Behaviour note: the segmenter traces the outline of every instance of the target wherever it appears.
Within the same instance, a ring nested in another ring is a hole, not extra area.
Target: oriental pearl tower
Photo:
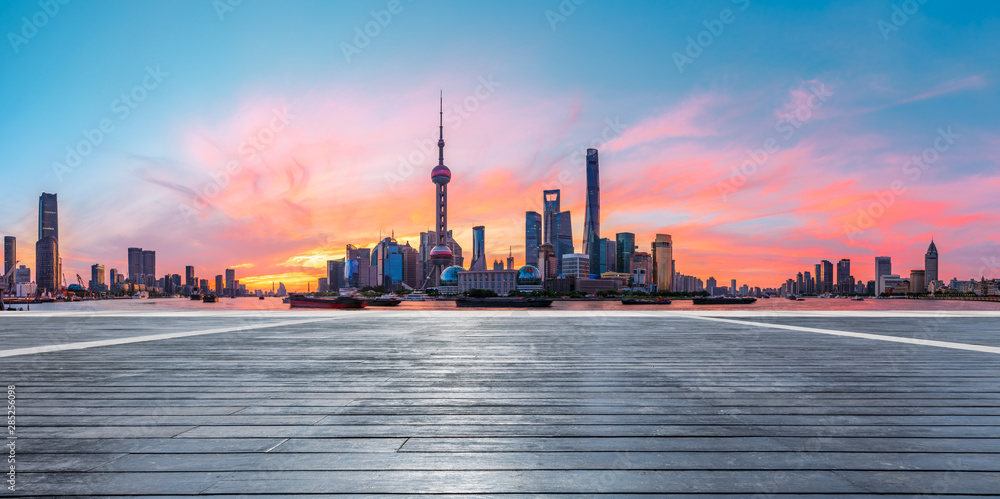
[[[433,266],[432,275],[436,278],[453,261],[451,249],[446,245],[447,239],[447,185],[451,179],[451,170],[444,164],[443,155],[445,143],[443,139],[443,92],[440,100],[439,149],[439,164],[432,169],[431,178],[436,187],[436,244],[429,253],[429,260]]]

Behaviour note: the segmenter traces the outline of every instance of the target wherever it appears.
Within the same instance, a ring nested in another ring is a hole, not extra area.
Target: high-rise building
[[[632,286],[645,288],[652,284],[653,268],[651,253],[635,251],[632,254],[629,265],[629,271],[632,276]]]
[[[24,265],[20,265],[17,269],[14,270],[14,284],[26,284],[31,282],[31,269]]]
[[[215,291],[217,295],[221,295],[223,293],[224,287],[223,275],[215,275]]]
[[[811,295],[815,293],[814,286],[814,282],[810,272],[806,271],[803,273],[804,287],[805,288],[802,292],[802,294],[806,294]]]
[[[554,279],[558,276],[558,260],[554,253],[553,247],[552,243],[544,242],[539,246],[539,254],[536,267],[538,268],[541,274],[543,281],[548,281]]]
[[[562,255],[574,253],[574,246],[572,240],[572,223],[570,211],[560,211],[560,190],[543,190],[543,242],[552,244],[552,249],[557,261],[556,271],[562,275]]]
[[[635,241],[635,234],[626,232],[616,234],[616,271],[622,273],[631,273],[630,265],[631,257],[637,248]]]
[[[398,248],[402,257],[403,284],[413,289],[417,289],[422,283],[419,272],[419,251],[412,247],[408,242]],[[485,266],[485,255],[483,259]]]
[[[443,137],[443,94],[440,101],[439,130],[439,164],[432,169],[431,176],[432,181],[435,185],[436,192],[435,196],[436,212],[435,216],[436,238],[435,245],[429,253],[429,261],[433,267],[432,273],[437,276],[447,267],[453,264],[453,251],[448,245],[447,212],[447,185],[450,181],[452,175],[450,169],[444,164],[443,155],[445,144]]]
[[[225,289],[229,292],[230,296],[235,296],[236,279],[235,274],[235,269],[225,269]]]
[[[50,236],[54,238],[58,243],[58,219],[57,194],[49,194],[43,192],[39,199],[39,222],[38,239],[40,240]]]
[[[910,284],[909,289],[910,293],[922,293],[927,291],[927,283],[925,270],[921,269],[917,269],[915,270],[911,270],[910,277]]]
[[[110,290],[116,290],[119,283],[119,273],[117,268],[113,268],[109,270],[108,282]]]
[[[593,256],[599,254],[601,250],[595,252],[593,246],[600,238],[600,187],[598,149],[587,149],[586,160],[586,207],[583,234],[583,252],[590,255],[592,264],[599,260]]]
[[[933,240],[932,240],[925,255],[925,282],[929,284],[935,281],[939,280],[938,269],[938,251]]]
[[[17,261],[16,254],[16,238],[12,236],[4,236],[4,268],[2,272],[6,275],[8,272],[12,276]]]
[[[617,264],[617,244],[616,240],[607,238],[602,238],[605,250],[604,255],[604,268],[605,272],[619,272]]]
[[[132,284],[144,284],[143,269],[143,248],[131,247],[128,250],[128,277],[127,277]]]
[[[543,231],[543,243],[549,243],[554,245],[558,234],[558,224],[555,219],[560,210],[560,189],[543,190],[543,218],[544,222]]]
[[[359,289],[370,286],[369,277],[369,269],[371,265],[371,249],[367,248],[359,248],[350,244],[346,246],[345,277],[345,287],[350,287]],[[424,248],[425,233],[421,233],[421,244],[422,248],[419,256],[420,260],[421,284],[426,277],[425,273],[426,271],[423,267],[426,252],[429,252],[429,248]]]
[[[731,279],[731,284],[729,290],[730,294],[736,295],[738,291],[737,288],[736,283],[737,285],[736,279]]]
[[[105,266],[100,264],[94,263],[91,268],[91,279],[89,285],[89,289],[92,291],[105,291]]]
[[[198,282],[201,294],[208,294],[210,291],[209,283],[207,279],[199,279]],[[177,278],[175,282],[178,283],[180,282],[179,275],[173,273],[172,277],[176,276]]]
[[[38,241],[35,248],[36,264],[36,289],[39,294],[47,293],[55,294],[60,291],[59,276],[59,262],[58,245],[54,236],[46,236]]]
[[[705,290],[709,292],[710,295],[714,295],[717,287],[717,280],[713,277],[709,277],[706,281],[705,286]]]
[[[318,279],[317,287],[317,291],[321,293],[327,292],[331,291],[328,278],[323,277]]]
[[[527,211],[525,225],[525,265],[537,266],[538,260],[538,253],[539,247],[542,242],[542,215],[534,211]]]
[[[818,293],[831,293],[834,291],[833,284],[834,283],[833,276],[833,266],[832,262],[823,259],[818,266],[817,264],[817,283],[818,287],[822,281],[822,285]]]
[[[145,276],[145,283],[148,287],[153,285],[156,278],[155,266],[156,268],[155,259],[155,251],[151,250],[142,250],[142,272]]]
[[[190,286],[194,286],[198,283],[196,281],[195,270],[195,266],[185,266],[185,285]]]
[[[880,277],[884,275],[892,275],[891,264],[891,257],[885,256],[876,256],[875,259],[875,280],[874,282],[878,283],[880,281]]]
[[[473,249],[472,262],[470,266],[470,270],[486,270],[485,239],[485,226],[473,226]]]
[[[590,275],[590,257],[586,254],[569,254],[564,255],[563,266],[563,277],[586,278]]]
[[[841,259],[837,265],[837,283],[836,292],[843,294],[848,294],[853,292],[853,286],[851,282],[851,270],[850,259]]]
[[[657,286],[657,290],[669,291],[672,287],[673,272],[672,265],[672,236],[665,234],[656,234],[655,239],[651,244],[652,248],[653,282]]]
[[[339,259],[335,260],[328,260],[327,263],[326,276],[329,287],[331,291],[336,291],[343,287],[344,287],[345,269],[346,262],[345,259]]]

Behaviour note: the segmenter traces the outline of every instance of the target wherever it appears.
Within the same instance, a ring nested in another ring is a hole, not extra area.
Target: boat
[[[552,303],[552,299],[515,297],[505,298],[482,298],[460,297],[456,299],[456,307],[503,307],[507,308],[528,307],[534,308],[539,307],[549,307]]]
[[[851,298],[852,301],[864,301],[864,298],[860,296],[856,296]]]
[[[367,300],[369,306],[381,306],[379,307],[398,306],[402,300],[398,297],[394,295],[384,295],[377,298]]]
[[[201,300],[205,303],[216,303],[220,300],[218,300],[218,296],[214,295],[204,295]]]
[[[796,301],[800,298],[798,296],[793,294],[790,294],[786,296],[787,299],[792,301]]]
[[[670,299],[662,298],[657,299],[622,299],[621,302],[624,305],[668,305],[672,303]]]
[[[132,297],[134,299],[148,299],[150,294],[146,291],[140,291],[135,293]]]
[[[201,300],[203,296],[197,293],[194,293],[190,295],[190,299],[194,301]]]
[[[266,298],[263,296],[258,296],[259,301],[260,300],[264,300]]]
[[[284,304],[288,304],[290,303],[290,299],[289,297],[286,297],[282,298],[282,303]]]
[[[429,295],[423,292],[419,291],[415,291],[404,295],[399,298],[403,301],[424,301],[430,299]]]
[[[291,308],[319,308],[342,309],[359,309],[364,308],[367,304],[367,300],[357,298],[353,296],[317,297],[298,294],[289,295],[289,303]]]
[[[692,303],[696,305],[725,305],[748,304],[756,303],[756,298],[752,297],[727,297],[720,296],[716,297],[702,297],[693,299]]]

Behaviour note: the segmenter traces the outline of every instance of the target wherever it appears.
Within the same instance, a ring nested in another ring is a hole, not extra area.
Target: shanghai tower
[[[586,167],[587,189],[585,219],[583,231],[583,253],[588,254],[594,253],[595,247],[600,237],[600,191],[598,153],[598,149],[588,149],[586,156]],[[591,265],[596,263],[592,256]]]

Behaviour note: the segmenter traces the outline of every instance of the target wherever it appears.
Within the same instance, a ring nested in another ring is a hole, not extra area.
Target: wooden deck
[[[1000,314],[769,314],[765,316],[658,312],[582,313],[533,311],[414,313],[370,310],[338,313],[170,314],[13,314],[2,316],[1,382],[17,386],[16,490],[4,496],[250,494],[463,495],[611,494],[864,495],[911,497],[915,494],[975,495],[1000,493]],[[877,337],[844,336],[837,332],[872,334]]]

